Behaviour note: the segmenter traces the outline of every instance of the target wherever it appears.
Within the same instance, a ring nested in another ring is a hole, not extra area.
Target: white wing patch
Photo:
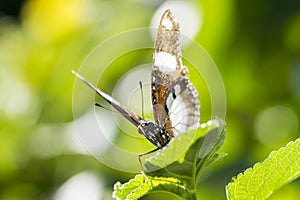
[[[194,110],[191,108],[187,107],[187,106],[183,101],[181,97],[179,95],[174,101],[171,107],[170,119],[174,128],[174,132],[177,133],[177,134],[186,132],[188,130],[196,129],[199,125],[199,115],[198,115],[196,110]],[[193,115],[194,113],[194,117]]]
[[[173,28],[173,24],[171,20],[167,18],[164,18],[161,23],[165,28],[171,30]]]
[[[156,53],[155,52],[154,59],[154,66],[158,67],[158,69],[162,72],[166,73],[170,73],[176,70],[177,64],[176,56],[166,52],[161,51]]]
[[[198,94],[194,87],[190,82],[182,92],[179,85],[175,85],[174,88],[175,95],[175,99],[173,99],[172,94],[170,94],[167,100],[167,105],[171,103],[170,108],[169,106],[170,120],[171,120],[175,135],[177,134],[187,132],[185,131],[195,129],[199,126],[200,114],[200,106],[198,98]]]

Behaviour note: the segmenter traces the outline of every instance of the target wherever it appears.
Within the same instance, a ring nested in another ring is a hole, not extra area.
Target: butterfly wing
[[[184,77],[179,81],[172,86],[172,90],[167,99],[167,105],[170,105],[169,114],[170,121],[172,122],[172,127],[166,127],[168,128],[172,128],[177,134],[186,132],[188,130],[197,128],[199,124],[200,116],[200,106],[198,98],[198,93],[194,86],[188,79]]]
[[[84,78],[80,75],[74,71],[71,72],[74,74],[87,85],[92,89],[100,96],[106,101],[110,104],[118,111],[127,119],[133,124],[137,127],[140,125],[140,121],[143,119],[134,113],[129,111],[116,100],[109,95],[103,92],[99,89],[89,82]]]
[[[170,10],[166,10],[161,19],[154,48],[152,72],[152,79],[151,83],[152,87],[152,100],[155,120],[157,124],[168,129],[172,136],[173,132],[172,129],[180,133],[192,128],[199,123],[199,103],[197,91],[191,83],[183,76],[187,74],[187,69],[182,64],[180,45],[179,39],[180,37],[179,24],[175,20]]]

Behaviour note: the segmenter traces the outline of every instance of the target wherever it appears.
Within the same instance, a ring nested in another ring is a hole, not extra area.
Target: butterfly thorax
[[[149,121],[141,120],[140,124],[138,127],[138,132],[143,135],[152,143],[159,148],[161,148],[168,144],[171,139],[170,135],[166,129],[155,123]]]

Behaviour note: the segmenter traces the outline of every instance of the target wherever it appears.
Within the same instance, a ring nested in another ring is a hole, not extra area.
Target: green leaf
[[[132,199],[136,199],[142,196],[148,192],[151,188],[152,187],[151,184],[150,184],[145,181],[145,177],[143,175],[139,174],[140,175],[136,175],[134,179],[132,179],[128,182],[122,185],[120,182],[117,182],[114,186],[113,198],[120,199],[128,199],[128,200]]]
[[[277,151],[273,151],[269,156],[263,163],[259,163],[255,164],[253,168],[247,169],[243,174],[239,174],[236,178],[233,178],[232,182],[227,185],[226,189],[227,195],[227,199],[233,200],[248,199],[266,199],[281,187],[299,177],[300,173],[300,139],[295,140],[287,144],[287,146],[281,148]]]
[[[152,177],[146,176],[142,174],[137,174],[135,178],[124,184],[117,182],[114,186],[113,198],[118,199],[135,200],[143,196],[149,192],[152,191],[169,191],[181,197],[188,199],[197,199],[194,197],[190,195],[194,195],[184,187],[182,185],[178,180],[174,178],[158,177]]]
[[[191,189],[193,189],[197,183],[203,170],[206,167],[216,159],[218,158],[218,154],[215,153],[221,146],[225,139],[225,122],[221,120],[213,120],[208,122],[206,126],[198,129],[195,135],[194,139],[194,143],[190,144],[188,149],[184,153],[179,156],[172,152],[181,152],[177,149],[183,148],[190,138],[194,133],[190,131],[184,134],[182,134],[175,140],[170,143],[170,145],[161,152],[159,152],[150,159],[145,163],[146,170],[146,174],[153,177],[158,176],[171,177],[175,177]],[[165,167],[161,168],[157,163],[165,163],[169,160],[173,159],[172,157],[179,158],[174,162]],[[202,133],[207,132],[205,135]]]
[[[185,199],[197,199],[195,189],[198,181],[205,167],[224,156],[224,154],[220,155],[216,153],[223,143],[225,138],[225,122],[219,119],[218,119],[207,122],[209,123],[202,125],[199,129],[182,134],[172,140],[168,146],[160,151],[156,152],[155,155],[148,159],[145,164],[145,173],[137,175],[135,178],[124,184],[116,183],[114,187],[113,197],[117,199],[136,199],[141,197],[150,192],[161,190],[173,193]]]

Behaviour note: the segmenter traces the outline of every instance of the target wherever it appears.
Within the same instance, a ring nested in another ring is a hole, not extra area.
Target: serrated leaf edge
[[[281,153],[292,146],[293,145],[297,145],[298,142],[300,142],[300,138],[299,138],[294,141],[290,141],[287,145],[282,147],[277,150],[272,151],[264,161],[256,163],[253,167],[247,169],[243,172],[239,173],[237,176],[233,177],[231,182],[226,186],[226,195],[227,199],[230,199],[229,194],[229,189],[232,185],[233,184],[244,176],[245,174],[250,173],[256,169],[264,165],[265,163],[270,161],[274,155],[275,154],[279,154]],[[268,197],[279,188],[290,182],[296,178],[300,173],[300,171],[293,176],[288,179],[284,184],[279,187],[274,187],[274,191],[271,191],[267,196],[266,194],[266,198]],[[298,154],[300,154],[299,152]]]

